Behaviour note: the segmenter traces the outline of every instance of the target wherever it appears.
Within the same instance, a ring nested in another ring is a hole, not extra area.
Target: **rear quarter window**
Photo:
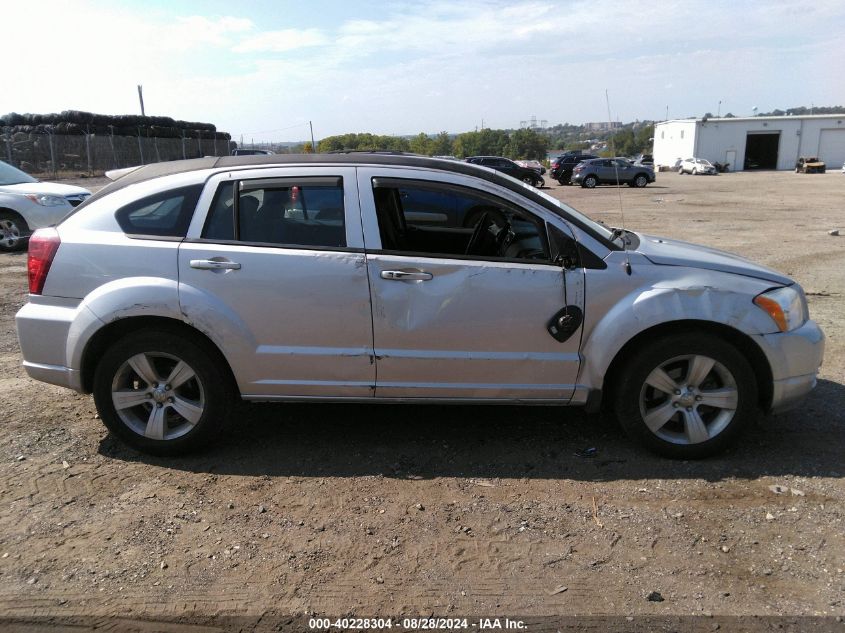
[[[164,237],[185,237],[203,185],[197,184],[154,194],[135,201],[120,208],[115,215],[120,228],[127,234],[133,236]]]

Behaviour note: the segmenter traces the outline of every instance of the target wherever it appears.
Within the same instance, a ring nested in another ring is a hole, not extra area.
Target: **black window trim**
[[[448,260],[458,260],[484,262],[507,263],[530,266],[541,266],[559,269],[561,268],[560,264],[551,260],[539,259],[526,259],[495,257],[489,257],[473,255],[460,254],[438,253],[432,254],[417,252],[400,251],[389,249],[366,249],[366,254],[371,255],[382,255],[397,256],[411,258],[418,258]]]
[[[199,237],[201,238],[190,238],[180,239],[181,242],[192,244],[201,244],[271,248],[282,250],[326,251],[333,252],[364,253],[366,249],[359,247],[352,247],[346,246],[342,247],[288,244],[283,244],[272,242],[261,242],[207,238]]]

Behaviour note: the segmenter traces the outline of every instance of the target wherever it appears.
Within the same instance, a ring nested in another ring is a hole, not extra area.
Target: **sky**
[[[140,113],[136,85],[143,84],[146,113],[209,123],[246,141],[297,141],[309,138],[308,121],[313,121],[315,138],[350,132],[405,134],[470,131],[480,127],[515,128],[533,116],[553,124],[608,120],[607,90],[612,120],[664,119],[730,112],[739,116],[796,106],[845,104],[845,64],[842,44],[845,31],[845,4],[842,0],[784,1],[565,0],[285,1],[74,0],[60,2],[3,0],[3,69],[0,75],[0,114],[13,111],[44,113],[73,109],[108,114]]]

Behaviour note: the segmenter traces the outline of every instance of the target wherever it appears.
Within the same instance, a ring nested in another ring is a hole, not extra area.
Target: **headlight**
[[[42,194],[25,194],[26,197],[33,202],[42,206],[49,207],[56,207],[67,206],[69,203],[65,199],[61,197]]]
[[[753,302],[773,319],[778,328],[782,332],[790,331],[799,327],[805,323],[809,317],[806,299],[802,289],[797,285],[774,289],[763,293],[754,298]]]

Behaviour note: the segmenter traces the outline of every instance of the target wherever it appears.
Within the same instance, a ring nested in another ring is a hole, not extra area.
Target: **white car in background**
[[[31,233],[36,229],[48,227],[57,223],[75,207],[91,195],[90,191],[80,187],[56,183],[41,182],[22,171],[0,160],[0,251],[15,251],[24,249]]]
[[[717,175],[717,170],[710,162],[705,159],[695,158],[688,158],[683,160],[678,168],[678,173],[681,174],[704,175]]]

